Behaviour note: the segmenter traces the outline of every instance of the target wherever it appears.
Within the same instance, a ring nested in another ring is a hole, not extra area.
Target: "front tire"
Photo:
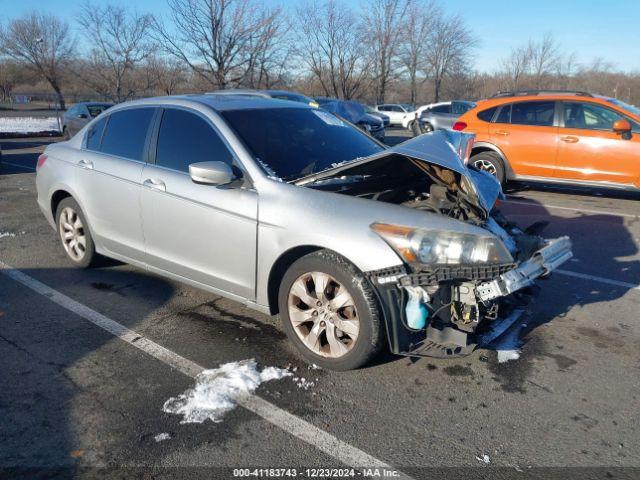
[[[68,258],[77,266],[83,268],[87,268],[95,265],[99,257],[95,250],[95,246],[85,217],[77,202],[72,197],[67,197],[60,202],[56,210],[56,223],[58,227],[58,233],[64,250]]]
[[[472,156],[469,162],[478,169],[483,170],[495,176],[498,181],[502,184],[504,184],[505,178],[505,168],[502,160],[499,155],[493,152],[484,151]]]
[[[359,368],[371,360],[381,349],[383,336],[379,311],[373,290],[367,279],[347,260],[333,252],[326,250],[321,250],[302,257],[293,263],[281,280],[278,299],[280,315],[287,336],[307,361],[330,370],[349,370]]]

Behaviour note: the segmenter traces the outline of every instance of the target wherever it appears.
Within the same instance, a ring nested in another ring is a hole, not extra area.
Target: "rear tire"
[[[59,237],[64,251],[69,259],[76,266],[82,268],[87,268],[95,265],[98,261],[100,257],[96,252],[94,243],[85,216],[76,201],[72,197],[67,197],[60,202],[56,210],[56,223]]]
[[[504,164],[500,156],[494,152],[488,152],[484,151],[472,156],[469,162],[478,169],[483,170],[495,176],[498,181],[503,185],[505,181],[505,169]]]
[[[293,263],[282,278],[278,298],[280,317],[285,331],[290,340],[307,361],[326,369],[342,371],[359,368],[371,360],[382,348],[383,332],[378,306],[373,290],[367,279],[347,260],[335,253],[327,250],[321,250],[304,256]]]

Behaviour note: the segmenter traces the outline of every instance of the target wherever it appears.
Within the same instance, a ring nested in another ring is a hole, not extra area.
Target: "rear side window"
[[[86,149],[96,151],[100,151],[100,144],[107,118],[105,117],[93,124],[89,129],[87,133],[86,140]]]
[[[483,121],[487,122],[491,122],[495,113],[497,109],[497,107],[491,107],[493,108],[486,109],[477,113],[477,118]]]
[[[163,114],[159,131],[156,152],[156,165],[188,173],[188,166],[193,163],[209,161],[221,161],[232,165],[232,155],[218,134],[206,120],[196,114],[181,109],[166,109]]]
[[[108,121],[105,133],[104,133],[100,150],[104,153],[118,156],[138,161],[143,161],[143,154],[147,135],[149,128],[155,109],[153,108],[134,108],[113,113],[108,117]]]
[[[537,102],[527,102],[515,103],[512,105],[511,116],[511,124],[539,126],[553,126],[555,107],[555,102],[551,101],[543,101]]]
[[[451,107],[450,103],[445,105],[441,105],[437,106],[431,108],[431,111],[435,113],[451,113]]]
[[[511,104],[507,105],[502,106],[495,121],[495,123],[507,124],[511,122]]]

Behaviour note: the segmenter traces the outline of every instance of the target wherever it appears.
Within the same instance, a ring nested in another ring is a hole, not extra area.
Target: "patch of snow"
[[[167,400],[163,407],[163,412],[181,415],[184,416],[180,423],[201,423],[208,419],[214,422],[220,422],[225,414],[236,407],[236,398],[253,393],[262,382],[278,379],[292,375],[289,371],[273,367],[267,367],[259,373],[256,362],[252,359],[223,364],[219,368],[205,370],[197,376],[195,386],[177,397],[173,397]]]
[[[16,236],[15,233],[9,232],[0,232],[0,238],[9,237],[14,237]]]
[[[504,363],[511,360],[516,360],[520,358],[520,351],[516,349],[511,349],[513,350],[498,350],[497,353],[498,359],[498,363]]]
[[[486,454],[482,454],[482,456],[476,456],[475,458],[479,461],[484,463],[485,464],[490,464],[491,462],[490,456]]]
[[[0,133],[16,133],[23,134],[54,131],[59,131],[58,121],[56,117],[47,117],[43,118],[29,117],[5,117],[0,119]]]
[[[308,369],[317,370],[318,370],[322,368],[320,367],[319,366],[315,364],[311,364]]]
[[[157,442],[163,442],[161,441],[167,440],[171,438],[171,436],[170,434],[165,432],[166,433],[161,433],[157,435],[154,436],[154,440]]]
[[[315,386],[315,382],[309,379],[309,380],[304,377],[294,377],[293,380],[299,388],[306,390],[307,390]]]

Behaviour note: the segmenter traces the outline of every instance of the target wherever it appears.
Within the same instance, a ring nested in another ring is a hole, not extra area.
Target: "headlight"
[[[439,230],[417,229],[402,226],[374,223],[370,227],[378,234],[407,262],[418,262],[426,264],[469,264],[492,263],[509,263],[513,261],[512,257],[502,242],[497,237],[452,232]]]

